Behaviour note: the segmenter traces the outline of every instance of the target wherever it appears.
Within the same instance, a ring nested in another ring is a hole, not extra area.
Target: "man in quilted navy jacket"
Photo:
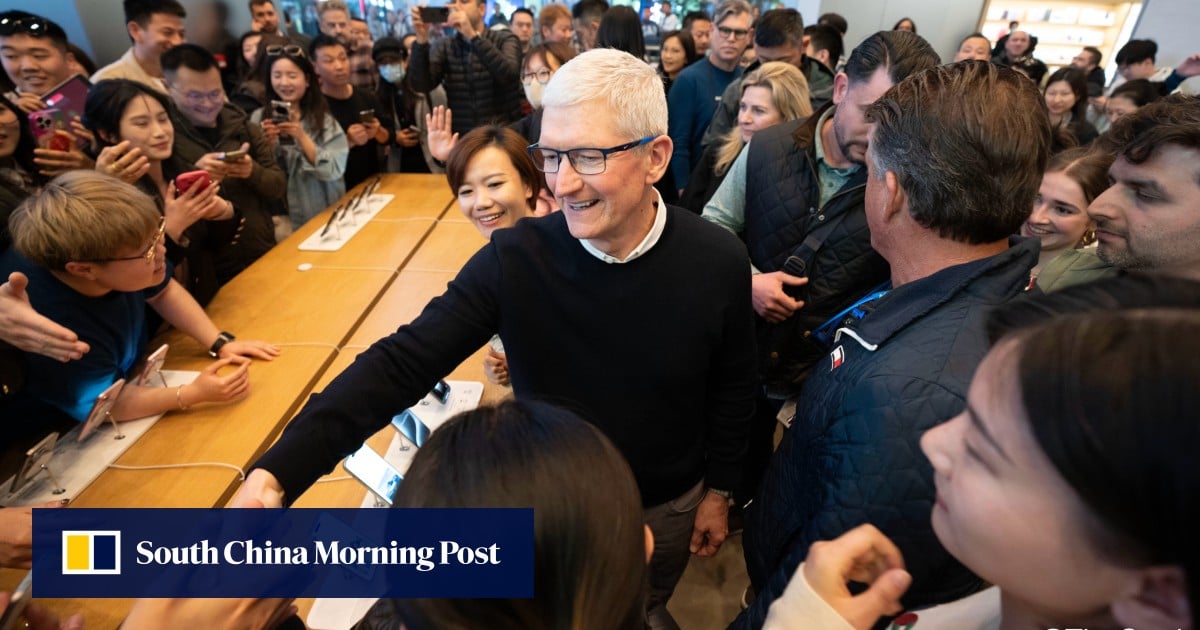
[[[814,112],[807,120],[789,121],[761,131],[734,162],[727,177],[703,211],[703,217],[741,236],[750,255],[754,309],[762,319],[758,327],[759,370],[765,386],[758,399],[756,416],[752,424],[743,487],[737,497],[742,504],[754,496],[773,449],[776,414],[783,399],[795,398],[812,366],[825,352],[810,342],[810,331],[888,278],[888,264],[873,250],[863,208],[866,175],[863,164],[869,128],[862,113],[887,90],[912,74],[941,64],[938,55],[923,38],[905,31],[879,31],[854,48],[844,70],[834,78],[833,103]]]
[[[901,81],[866,110],[872,128],[865,161],[868,168],[864,204],[872,245],[891,266],[891,282],[816,329],[816,336],[827,340],[829,352],[815,367],[800,396],[793,421],[769,467],[757,500],[748,509],[744,540],[747,565],[758,598],[733,624],[739,628],[758,628],[814,541],[832,539],[862,523],[872,523],[900,547],[914,582],[903,603],[910,608],[954,600],[979,589],[981,582],[942,548],[929,524],[935,493],[931,470],[917,443],[925,430],[961,412],[971,376],[988,348],[983,322],[987,311],[1026,290],[1039,251],[1035,240],[1011,238],[1028,213],[1048,157],[1051,131],[1035,85],[1017,73],[978,61],[928,69]]]
[[[491,123],[506,124],[520,119],[522,90],[520,78],[521,45],[517,37],[509,30],[493,30],[484,26],[483,20],[487,0],[448,0],[445,6],[450,10],[446,25],[457,30],[456,35],[444,37],[430,44],[429,26],[420,19],[420,7],[412,7],[412,22],[416,37],[408,70],[413,90],[430,94],[439,84],[445,88],[449,108],[453,111],[452,129],[454,133],[465,133],[478,126]]]

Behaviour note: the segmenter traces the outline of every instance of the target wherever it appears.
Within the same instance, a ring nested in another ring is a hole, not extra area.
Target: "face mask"
[[[405,69],[402,65],[396,64],[380,65],[379,67],[380,73],[382,78],[389,83],[396,84],[402,82],[405,76]]]
[[[525,95],[531,106],[536,109],[541,108],[542,95],[545,86],[535,79],[528,85],[523,86]]]

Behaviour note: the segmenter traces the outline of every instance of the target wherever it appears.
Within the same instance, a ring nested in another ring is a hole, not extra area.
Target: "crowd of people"
[[[278,346],[237,338],[203,311],[223,285],[356,186],[382,172],[443,173],[462,213],[488,241],[416,320],[377,342],[307,404],[247,475],[233,505],[285,507],[479,348],[489,346],[484,373],[516,399],[458,416],[422,445],[395,499],[399,507],[534,506],[539,568],[532,600],[381,600],[359,627],[678,628],[666,606],[691,556],[714,556],[740,519],[750,584],[732,628],[873,628],[884,619],[915,628],[1200,627],[1200,552],[1190,531],[1200,480],[1189,454],[1200,442],[1192,414],[1200,377],[1200,207],[1200,97],[1172,93],[1200,71],[1200,54],[1160,71],[1153,40],[1132,39],[1116,53],[1119,78],[1107,82],[1099,49],[1084,47],[1070,65],[1052,70],[1035,56],[1037,37],[1014,24],[1000,42],[968,33],[952,60],[942,60],[907,17],[847,48],[845,18],[829,13],[807,27],[796,9],[758,11],[742,0],[677,17],[665,1],[651,30],[648,15],[595,0],[514,12],[507,28],[486,25],[486,1],[451,0],[444,15],[414,7],[380,38],[340,0],[319,2],[315,37],[289,31],[272,0],[249,0],[253,29],[218,52],[188,41],[177,0],[124,0],[129,51],[95,71],[57,23],[21,10],[0,12],[0,54],[10,89],[0,99],[0,361],[5,467],[45,434],[83,422],[99,392],[132,372],[164,325],[191,335],[215,360],[191,383],[171,388],[127,384],[110,413],[118,421],[244,399],[253,362],[278,357]],[[273,626],[293,614],[288,600],[139,600],[124,627]],[[0,508],[0,566],[30,567],[31,523],[28,508]],[[75,116],[47,104],[77,74],[91,82]],[[650,60],[644,34],[654,30],[659,54]],[[26,618],[48,624],[35,606]]]

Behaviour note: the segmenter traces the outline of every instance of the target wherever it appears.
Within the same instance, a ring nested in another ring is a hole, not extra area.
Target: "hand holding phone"
[[[202,170],[197,170],[181,174],[175,178],[176,191],[179,196],[185,194],[195,186],[197,194],[206,189],[212,182],[211,178],[207,172]]]
[[[278,100],[272,100],[270,104],[271,120],[276,123],[291,121],[291,110],[292,106],[290,102]]]
[[[48,149],[56,151],[69,151],[73,138],[68,132],[64,135],[57,132],[61,131],[66,132],[69,122],[64,112],[54,108],[49,108],[32,112],[28,115],[29,125],[39,146]]]
[[[270,120],[277,125],[291,122],[292,116],[292,105],[289,101],[272,100],[270,104]],[[280,145],[290,145],[295,144],[295,139],[287,132],[281,129],[277,139]]]
[[[424,6],[419,8],[420,19],[427,24],[442,24],[448,21],[450,10],[446,7],[426,7]]]

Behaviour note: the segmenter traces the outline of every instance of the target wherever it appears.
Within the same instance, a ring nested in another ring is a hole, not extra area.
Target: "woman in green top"
[[[1086,212],[1087,206],[1109,186],[1108,169],[1112,162],[1112,156],[1100,151],[1076,148],[1057,154],[1050,159],[1030,216],[1021,228],[1021,235],[1041,239],[1041,253],[1038,264],[1033,271],[1039,287],[1048,292],[1111,275],[1114,270],[1096,256],[1094,247],[1087,247],[1095,242],[1095,225]]]

